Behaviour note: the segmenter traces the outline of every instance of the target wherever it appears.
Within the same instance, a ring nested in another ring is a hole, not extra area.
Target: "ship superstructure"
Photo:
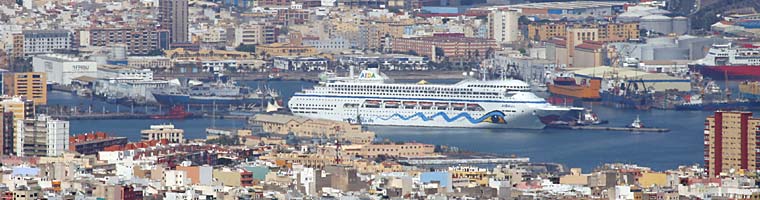
[[[454,84],[429,84],[422,81],[416,84],[395,83],[376,68],[370,68],[361,72],[358,76],[338,77],[332,74],[321,77],[322,81],[312,89],[308,89],[295,93],[287,105],[295,115],[351,122],[359,122],[369,125],[384,125],[442,127],[510,128],[540,129],[559,120],[572,118],[583,109],[553,106],[530,91],[531,87],[523,81],[507,79],[499,80],[486,80],[466,79]]]
[[[709,50],[704,58],[699,60],[692,65],[694,69],[699,71],[703,74],[716,78],[732,77],[730,78],[749,77],[760,78],[760,47],[751,45],[734,46],[731,44],[716,44]]]

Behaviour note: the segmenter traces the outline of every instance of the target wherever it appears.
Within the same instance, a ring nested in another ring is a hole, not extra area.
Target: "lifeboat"
[[[432,106],[434,104],[431,102],[420,102],[419,104],[423,107],[427,108]]]
[[[365,104],[371,106],[377,106],[381,103],[380,102],[379,100],[369,100],[365,101]]]
[[[482,107],[477,104],[467,104],[467,109],[470,110],[477,111],[482,110]]]
[[[385,106],[388,107],[397,107],[399,104],[399,102],[397,101],[385,101]]]
[[[435,103],[436,107],[441,108],[445,108],[449,106],[449,105],[448,103],[438,102],[440,103]]]
[[[456,108],[462,108],[466,105],[463,103],[453,103],[452,106]]]
[[[412,107],[414,106],[417,105],[417,102],[410,101],[406,101],[402,103],[405,105],[403,106]]]

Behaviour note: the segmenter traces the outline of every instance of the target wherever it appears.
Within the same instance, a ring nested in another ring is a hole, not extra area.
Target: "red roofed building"
[[[88,155],[95,154],[99,151],[103,150],[107,147],[115,145],[122,145],[127,144],[128,141],[126,137],[116,137],[108,136],[107,133],[101,132],[97,132],[95,133],[88,133],[77,135],[70,136],[69,141],[69,149],[72,151],[76,151],[82,154]]]

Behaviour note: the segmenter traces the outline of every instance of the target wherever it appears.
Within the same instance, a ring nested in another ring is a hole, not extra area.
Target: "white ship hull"
[[[550,106],[545,101],[500,103],[488,102],[476,102],[484,108],[480,111],[462,109],[458,111],[451,107],[444,109],[438,109],[433,105],[428,108],[418,105],[409,108],[403,105],[388,107],[384,106],[370,107],[362,106],[351,108],[344,107],[345,104],[357,104],[361,105],[368,100],[382,99],[378,98],[367,99],[363,98],[345,98],[324,96],[296,95],[290,100],[290,107],[298,108],[302,102],[319,102],[323,105],[313,111],[296,111],[292,114],[306,117],[351,122],[356,122],[358,118],[364,125],[434,127],[455,128],[506,128],[529,129],[543,129],[549,121],[557,119],[564,115],[573,116],[568,108],[558,108]],[[414,102],[457,103],[463,101],[437,101],[419,100]],[[384,99],[388,100],[404,102],[400,99]],[[555,110],[546,108],[557,108]]]
[[[360,121],[366,125],[408,126],[458,128],[501,128],[542,129],[548,124],[577,115],[582,109],[569,108],[552,106],[543,99],[530,92],[530,86],[522,81],[512,80],[485,81],[467,80],[454,84],[446,85],[418,84],[398,84],[385,82],[385,76],[375,71],[363,71],[357,79],[339,79],[335,81],[322,83],[313,89],[307,89],[294,95],[287,104],[294,115],[339,121],[354,122]]]

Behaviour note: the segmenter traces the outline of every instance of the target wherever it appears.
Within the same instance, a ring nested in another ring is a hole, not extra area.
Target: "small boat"
[[[456,108],[462,108],[466,105],[463,103],[453,103],[452,106]]]
[[[446,108],[450,105],[448,103],[438,102],[440,103],[435,103],[436,107],[440,108],[438,109],[442,108]]]
[[[185,111],[184,107],[178,105],[174,105],[166,114],[160,115],[151,115],[150,118],[153,119],[183,119],[194,116],[192,115],[194,114],[186,111]]]
[[[419,105],[420,103],[421,107],[428,108],[432,106],[434,104],[431,102],[420,102]]]
[[[418,102],[410,101],[407,101],[403,102],[404,106],[410,107],[410,106],[412,107],[418,104],[416,103]]]
[[[631,128],[637,128],[635,129],[645,128],[644,124],[641,121],[638,115],[637,117],[631,124],[626,127]]]

